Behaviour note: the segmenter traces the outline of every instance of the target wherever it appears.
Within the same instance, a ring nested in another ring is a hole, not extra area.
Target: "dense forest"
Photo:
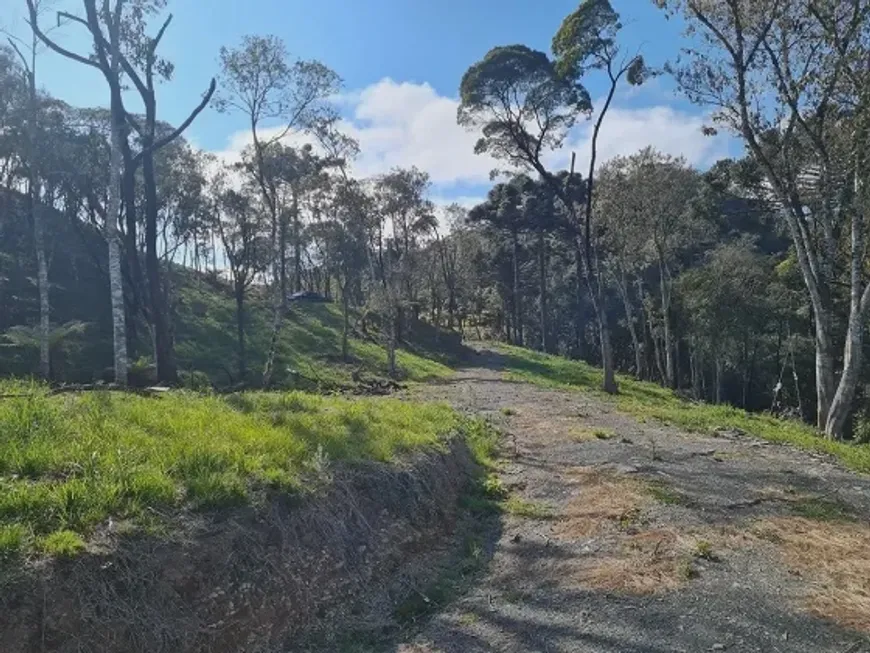
[[[0,49],[0,369],[5,374],[38,375],[54,382],[106,379],[125,386],[130,370],[153,366],[153,381],[172,385],[196,372],[184,346],[184,286],[205,283],[232,298],[235,313],[224,326],[236,342],[231,376],[211,381],[270,388],[289,383],[277,344],[294,302],[325,299],[342,307],[345,360],[352,359],[347,340],[371,321],[395,375],[397,349],[417,323],[427,323],[477,339],[498,339],[603,366],[605,391],[619,392],[617,372],[659,382],[688,398],[774,412],[813,422],[830,437],[868,437],[864,332],[870,295],[866,249],[870,107],[870,3],[865,0],[793,2],[774,0],[657,0],[663,11],[680,15],[688,29],[680,60],[656,70],[620,40],[620,19],[606,0],[589,0],[564,19],[547,54],[518,44],[495,48],[468,69],[459,86],[458,123],[480,135],[476,150],[503,162],[485,202],[471,208],[433,205],[427,173],[412,167],[365,179],[353,176],[358,144],[340,131],[340,117],[331,99],[341,87],[340,76],[318,61],[294,60],[275,36],[250,36],[219,53],[219,75],[202,81],[202,100],[178,126],[160,120],[159,95],[171,91],[174,63],[160,56],[161,37],[172,25],[163,0],[82,1],[82,13],[56,15],[41,0],[27,0],[32,35]],[[742,139],[746,154],[700,170],[650,147],[628,156],[599,161],[595,147],[616,93],[657,76],[669,76],[691,101],[713,112],[708,131],[726,130]],[[106,81],[106,107],[69,107],[40,85],[40,64],[48,56],[60,56],[98,70]],[[240,113],[252,136],[239,162],[229,164],[192,146],[183,135],[203,110]],[[586,169],[551,170],[547,154],[561,147],[571,129],[586,119],[592,122],[592,152],[582,154]],[[267,313],[271,339],[253,367],[247,342],[252,306]],[[90,51],[70,52],[46,30],[59,19],[89,36]],[[605,79],[609,93],[594,107],[584,83],[591,75]]]

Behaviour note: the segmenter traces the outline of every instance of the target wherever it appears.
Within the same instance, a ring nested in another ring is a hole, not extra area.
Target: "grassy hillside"
[[[301,393],[248,393],[217,396],[175,391],[153,398],[126,393],[102,392],[51,395],[45,386],[8,381],[0,386],[0,480],[0,559],[35,551],[58,555],[72,555],[82,548],[89,535],[112,519],[116,529],[165,528],[165,516],[188,510],[208,510],[258,502],[272,492],[295,494],[307,490],[311,483],[328,481],[327,467],[334,461],[390,461],[411,450],[442,447],[447,438],[462,433],[482,458],[491,444],[485,431],[461,418],[446,405],[413,403],[387,398],[350,399]]]
[[[333,303],[294,303],[284,322],[278,342],[275,381],[281,387],[322,390],[355,384],[352,377],[355,370],[361,370],[366,377],[387,376],[387,352],[376,323],[365,334],[356,329],[350,342],[350,362],[341,361],[341,348],[343,320],[340,305]],[[177,288],[179,299],[175,316],[178,369],[204,371],[216,386],[230,385],[238,380],[235,304],[227,288],[198,275],[184,275],[185,283]],[[417,381],[441,377],[450,373],[448,366],[463,354],[458,335],[438,330],[422,321],[411,328],[397,355],[397,362],[402,379]],[[254,293],[247,319],[248,366],[252,376],[258,376],[264,365],[272,333],[272,311],[268,302]],[[357,324],[359,315],[354,314],[350,324]]]
[[[684,400],[673,392],[660,386],[619,375],[620,393],[612,399],[620,409],[640,419],[654,419],[691,431],[712,431],[716,429],[736,429],[775,442],[789,443],[804,449],[834,455],[852,469],[870,473],[870,445],[845,443],[824,439],[811,427],[798,421],[781,419],[761,413],[750,413],[729,405],[711,405]],[[602,379],[601,370],[585,363],[500,344],[497,348],[504,354],[507,370],[516,378],[546,386],[565,388],[579,388],[606,396],[600,390]]]

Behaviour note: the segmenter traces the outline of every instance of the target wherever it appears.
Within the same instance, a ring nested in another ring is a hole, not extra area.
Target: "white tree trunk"
[[[110,291],[112,311],[115,383],[126,386],[128,367],[123,281],[121,271],[121,246],[118,228],[121,199],[121,169],[122,165],[121,142],[121,126],[125,118],[120,114],[121,108],[113,91],[111,114],[111,140],[109,182],[105,233],[108,242]],[[112,40],[112,67],[115,80],[119,79],[120,67],[118,37],[116,28]]]
[[[48,267],[45,246],[44,227],[41,210],[38,203],[38,191],[34,188],[31,192],[33,202],[32,207],[32,212],[37,263],[37,276],[40,312],[39,335],[40,365],[39,365],[40,375],[47,380],[50,376],[50,309]],[[35,183],[32,178],[31,184]]]

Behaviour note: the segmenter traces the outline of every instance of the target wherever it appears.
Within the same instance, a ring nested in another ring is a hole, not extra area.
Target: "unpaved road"
[[[700,652],[704,651],[866,653],[870,648],[858,632],[813,614],[841,608],[833,586],[834,608],[830,608],[831,581],[788,563],[782,538],[765,530],[771,524],[792,524],[796,509],[827,501],[846,506],[857,516],[850,528],[866,528],[870,509],[870,479],[845,471],[830,460],[729,432],[709,437],[633,420],[595,397],[511,382],[501,373],[497,353],[482,351],[474,368],[466,368],[447,382],[425,386],[414,393],[430,400],[446,400],[466,411],[488,416],[505,431],[501,481],[523,508],[507,514],[486,550],[491,557],[467,591],[391,651],[406,653],[510,651],[622,653]]]

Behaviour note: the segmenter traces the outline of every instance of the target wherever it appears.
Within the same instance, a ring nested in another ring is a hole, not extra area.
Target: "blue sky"
[[[458,84],[464,71],[494,46],[520,42],[545,51],[562,18],[577,6],[574,0],[169,0],[174,19],[161,51],[177,65],[175,78],[161,87],[159,94],[161,117],[171,122],[183,118],[217,70],[217,54],[222,45],[234,46],[244,34],[277,34],[295,57],[319,59],[343,77],[348,95],[342,106],[347,118],[347,129],[360,140],[363,148],[359,174],[375,174],[395,165],[417,164],[431,173],[438,199],[466,198],[468,202],[486,193],[486,173],[493,163],[477,158],[469,150],[475,136],[462,133],[453,120]],[[704,166],[735,149],[733,143],[724,138],[710,139],[699,134],[704,115],[675,94],[669,81],[661,77],[639,91],[620,94],[604,137],[604,155],[624,154],[650,144]],[[640,48],[653,66],[677,55],[681,25],[665,19],[649,0],[613,0],[625,24],[621,40],[630,51]],[[105,104],[107,90],[99,75],[47,52],[40,60],[40,81],[55,95],[75,105]],[[231,157],[246,141],[242,116],[222,115],[208,109],[186,134],[198,146]],[[19,34],[27,33],[23,20],[24,0],[0,0],[0,25]],[[67,26],[53,34],[60,42],[80,50],[85,47],[76,26]],[[569,140],[568,148],[577,150],[581,163],[588,148],[588,126],[583,124]],[[80,0],[54,0],[53,7],[73,10],[80,6]],[[602,80],[591,79],[588,84],[593,100],[602,94]],[[568,155],[567,150],[552,160],[555,165]],[[54,15],[46,14],[45,23],[52,23]]]

